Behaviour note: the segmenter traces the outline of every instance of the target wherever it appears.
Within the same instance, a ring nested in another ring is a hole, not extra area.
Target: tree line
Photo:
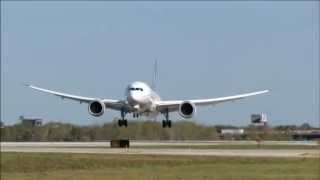
[[[76,125],[68,123],[52,122],[39,126],[33,126],[29,124],[18,123],[18,124],[7,126],[2,126],[1,131],[1,141],[101,141],[115,139],[146,140],[233,140],[292,140],[291,132],[302,127],[292,126],[260,127],[256,127],[252,126],[244,127],[246,133],[235,135],[230,134],[222,135],[219,133],[221,129],[233,129],[237,128],[233,126],[217,125],[216,126],[199,124],[192,121],[179,121],[175,122],[172,128],[162,128],[161,122],[151,121],[130,121],[129,127],[118,127],[117,122],[113,121],[102,125]]]

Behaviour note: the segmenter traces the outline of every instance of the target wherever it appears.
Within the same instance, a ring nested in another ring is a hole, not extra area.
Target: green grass
[[[254,180],[258,179],[269,180],[279,179],[284,180],[318,180],[320,177],[320,165],[319,159],[305,158],[260,158],[238,157],[186,156],[165,156],[143,155],[123,155],[91,154],[84,154],[26,153],[7,153],[1,152],[1,180],[40,180],[44,179],[49,180],[61,179],[76,180],[92,179],[97,180],[106,180],[110,179],[117,180],[123,179],[138,180],[156,180],[160,179],[173,180],[211,179]]]

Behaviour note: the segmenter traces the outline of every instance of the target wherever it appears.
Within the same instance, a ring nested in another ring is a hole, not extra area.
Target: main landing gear
[[[169,127],[167,128],[171,128],[172,122],[171,124],[171,120],[169,120],[169,111],[167,110],[163,113],[165,117],[165,120],[162,121],[162,127],[164,128]]]
[[[167,109],[166,111],[161,114],[164,114],[165,118],[162,122],[162,127],[164,128],[169,127],[167,128],[171,128],[172,124],[171,120],[169,120],[169,112]],[[121,119],[118,120],[118,125],[119,127],[123,126],[127,127],[128,125],[127,119],[125,119],[126,112],[123,110],[121,110]],[[134,117],[139,117],[139,114],[133,114]]]
[[[121,119],[118,120],[118,125],[119,127],[123,126],[127,127],[128,126],[127,119],[125,119],[126,112],[123,110],[121,110]]]

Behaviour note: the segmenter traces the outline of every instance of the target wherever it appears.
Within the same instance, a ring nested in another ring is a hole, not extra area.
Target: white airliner
[[[171,120],[169,120],[169,113],[177,111],[184,118],[189,118],[193,117],[196,111],[196,106],[201,106],[214,105],[225,102],[238,100],[247,97],[266,93],[269,91],[267,90],[237,95],[224,97],[206,99],[186,100],[172,100],[168,101],[161,100],[159,95],[149,86],[146,83],[137,81],[132,83],[127,86],[126,91],[125,99],[123,100],[104,99],[100,98],[78,96],[50,90],[41,88],[31,85],[25,85],[33,89],[47,93],[55,95],[64,99],[69,99],[83,103],[88,103],[88,108],[89,114],[97,117],[103,115],[106,109],[116,110],[121,112],[121,119],[118,120],[118,125],[127,127],[127,120],[125,117],[127,113],[132,113],[135,119],[141,115],[148,116],[153,116],[162,113],[166,119],[162,121],[162,127],[171,127]]]

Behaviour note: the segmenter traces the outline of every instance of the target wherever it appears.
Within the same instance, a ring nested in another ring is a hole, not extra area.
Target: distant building
[[[320,130],[318,129],[312,129],[310,130],[297,130],[293,131],[292,138],[295,140],[309,140],[320,139]]]
[[[244,129],[221,129],[219,133],[221,134],[219,135],[228,135],[226,134],[233,135],[243,135],[244,133]]]
[[[22,125],[33,126],[31,127],[40,126],[42,125],[42,119],[38,118],[26,118],[22,116],[21,115],[19,119],[21,120]]]
[[[244,131],[244,129],[234,128],[220,128],[222,129],[218,129],[218,132],[220,139],[225,140],[240,140],[244,139],[246,135]]]
[[[265,113],[262,113],[258,114],[252,114],[251,117],[251,124],[255,126],[266,126],[268,121],[267,116],[267,114]]]

